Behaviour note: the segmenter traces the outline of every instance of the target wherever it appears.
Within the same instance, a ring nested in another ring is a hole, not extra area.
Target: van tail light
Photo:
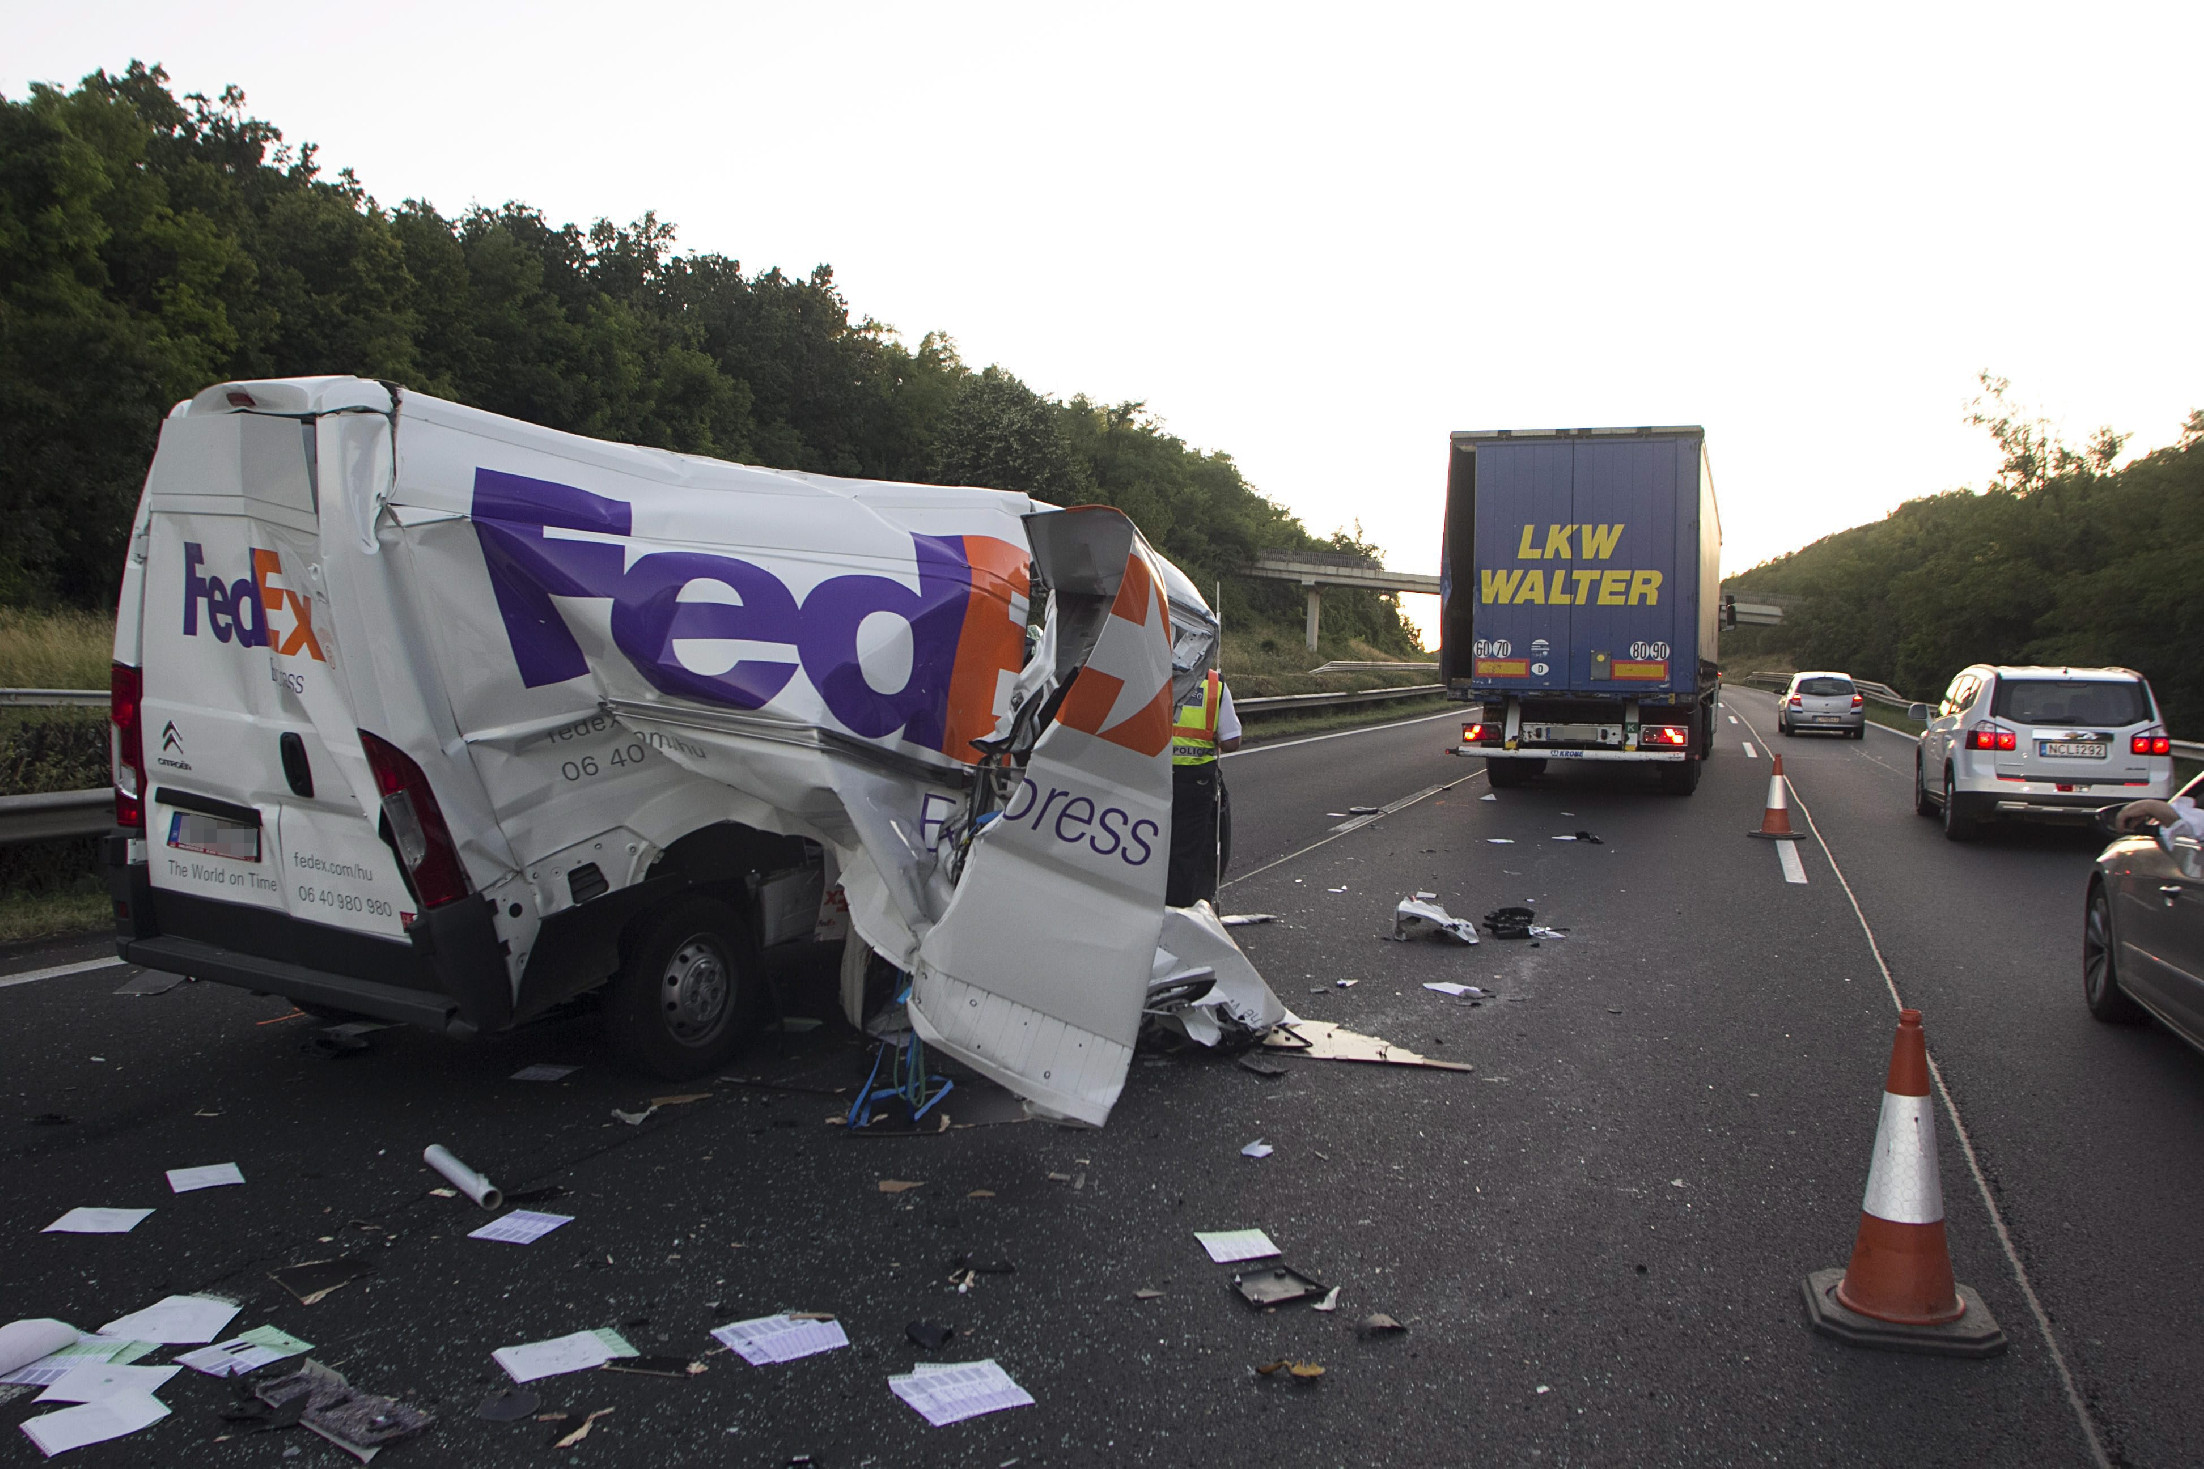
[[[1966,747],[1971,750],[2014,751],[2017,747],[2017,736],[2015,732],[1988,722],[1979,722],[1968,731]]]
[[[1856,710],[1862,708],[1864,703],[1864,699],[1862,695],[1855,693],[1851,696],[1850,702],[1851,708]]]
[[[2153,730],[2133,736],[2131,740],[2131,753],[2137,755],[2160,756],[2170,755],[2171,742],[2169,737],[2161,731]]]
[[[362,729],[359,734],[364,752],[382,795],[382,811],[395,849],[410,874],[416,894],[425,908],[436,908],[469,895],[472,889],[449,829],[424,772],[408,755],[383,739]]]
[[[1499,726],[1479,722],[1467,724],[1463,727],[1462,742],[1466,744],[1497,742],[1502,735]]]
[[[1646,727],[1641,735],[1641,745],[1674,748],[1686,747],[1690,741],[1688,727],[1663,725]]]
[[[111,666],[111,693],[110,732],[112,780],[115,792],[115,822],[120,827],[144,832],[146,822],[144,805],[147,783],[143,745],[142,710],[142,670],[117,663]]]

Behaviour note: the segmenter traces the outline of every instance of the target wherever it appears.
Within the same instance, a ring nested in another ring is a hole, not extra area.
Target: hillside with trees
[[[2125,665],[2150,678],[2175,736],[2204,737],[2204,594],[2204,412],[2191,413],[2178,443],[2113,468],[2125,440],[2107,428],[2078,451],[2009,406],[2005,383],[1987,376],[1971,420],[1995,437],[2005,457],[1995,481],[1983,492],[1959,490],[1907,502],[1882,520],[1833,535],[1730,580],[1730,589],[1789,597],[1782,626],[1734,629],[1724,635],[1724,665],[1742,672],[1757,658],[1784,657],[1800,668],[1839,668],[1932,700],[1959,669],[1972,662]]]
[[[312,145],[289,147],[276,127],[246,114],[242,92],[177,98],[163,70],[133,62],[119,77],[97,72],[71,92],[37,85],[24,100],[0,99],[0,525],[0,605],[111,607],[125,536],[162,415],[173,403],[223,379],[337,373],[364,375],[575,433],[781,468],[1015,489],[1055,504],[1116,504],[1207,590],[1268,547],[1369,551],[1347,532],[1320,538],[1249,484],[1228,454],[1195,450],[1140,404],[1043,397],[1000,366],[973,371],[940,332],[908,347],[889,326],[852,311],[825,264],[800,277],[675,248],[674,226],[648,214],[630,226],[555,224],[521,202],[446,217],[417,199],[386,208],[347,169],[327,177]],[[1417,645],[1390,596],[1334,590],[1325,601],[1326,634],[1406,655]],[[1301,593],[1290,585],[1231,579],[1222,598],[1228,624],[1298,626]]]

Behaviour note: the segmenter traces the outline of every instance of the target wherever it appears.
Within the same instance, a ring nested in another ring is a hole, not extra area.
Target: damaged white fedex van
[[[178,406],[165,421],[129,544],[116,631],[113,704],[117,829],[107,859],[123,958],[282,996],[306,1008],[412,1023],[457,1036],[507,1030],[595,990],[620,1053],[659,1076],[697,1075],[726,1060],[758,1013],[762,948],[812,939],[823,896],[839,888],[861,941],[909,976],[908,1023],[922,1038],[1022,1094],[1037,1112],[1099,1125],[1118,1096],[1152,984],[1171,995],[1189,1034],[1273,1025],[1284,1012],[1206,910],[1165,910],[1172,700],[1214,660],[1215,619],[1197,592],[1115,509],[1058,510],[997,490],[828,479],[579,438],[353,377],[223,383]],[[1037,577],[1049,592],[1039,646],[1028,656],[1028,604]]]

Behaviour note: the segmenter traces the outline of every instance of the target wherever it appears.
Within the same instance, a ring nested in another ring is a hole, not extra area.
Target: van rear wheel
[[[749,1037],[757,1012],[760,963],[748,926],[732,908],[713,899],[691,896],[642,919],[621,968],[609,987],[604,1014],[614,1052],[629,1064],[655,1077],[675,1080],[699,1075],[727,1062]]]

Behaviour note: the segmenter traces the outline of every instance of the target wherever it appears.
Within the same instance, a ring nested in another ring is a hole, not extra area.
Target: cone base
[[[1794,832],[1771,832],[1763,830],[1755,830],[1745,833],[1750,837],[1774,840],[1797,841],[1802,839],[1801,834]]]
[[[1957,1321],[1931,1326],[1902,1325],[1879,1320],[1848,1310],[1833,1293],[1846,1274],[1841,1267],[1812,1272],[1802,1283],[1807,1318],[1813,1330],[1851,1345],[1887,1350],[1983,1359],[2003,1353],[2009,1342],[1980,1296],[1969,1285],[1957,1285],[1957,1292],[1966,1309]]]

